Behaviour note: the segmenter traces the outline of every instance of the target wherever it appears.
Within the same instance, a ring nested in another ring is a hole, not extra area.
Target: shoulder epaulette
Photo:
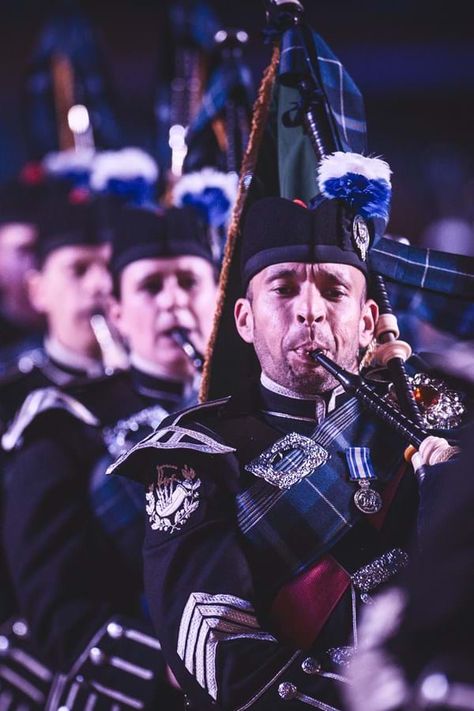
[[[124,454],[108,468],[107,474],[116,473],[123,463],[133,457],[139,452],[146,449],[165,450],[192,450],[207,454],[227,454],[235,452],[235,448],[226,445],[218,439],[218,435],[213,431],[208,429],[199,422],[202,416],[214,413],[231,399],[229,397],[194,406],[166,418],[158,429]]]
[[[191,419],[197,422],[208,417],[213,415],[230,401],[231,397],[227,396],[219,399],[193,405],[187,408],[171,414],[163,421],[162,425],[166,426],[169,424],[176,425],[181,422]]]
[[[90,425],[96,426],[100,423],[95,416],[81,403],[70,395],[54,387],[49,387],[36,390],[29,394],[1,439],[2,447],[7,451],[12,451],[21,441],[24,433],[34,420],[42,413],[56,409],[64,410],[83,422]]]

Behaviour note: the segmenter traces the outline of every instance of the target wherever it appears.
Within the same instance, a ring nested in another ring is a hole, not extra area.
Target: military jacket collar
[[[310,397],[302,397],[292,393],[272,381],[262,374],[259,390],[259,397],[257,408],[265,419],[274,427],[284,432],[296,431],[303,433],[309,433],[319,424],[338,406],[345,400],[344,390],[340,386],[327,393]]]
[[[162,377],[153,376],[143,371],[132,365],[130,372],[133,388],[142,396],[147,400],[154,401],[159,401],[164,408],[170,411],[175,411],[182,405],[186,398],[188,388],[184,382],[169,379]]]
[[[54,339],[46,337],[44,347],[46,356],[45,369],[50,371],[51,378],[56,384],[61,385],[71,379],[71,377],[96,377],[102,375],[104,371],[104,367],[100,360],[93,359],[73,352]]]

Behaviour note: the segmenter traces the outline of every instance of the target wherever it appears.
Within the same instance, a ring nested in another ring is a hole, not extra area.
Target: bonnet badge
[[[352,232],[353,242],[362,260],[365,261],[366,259],[369,246],[370,238],[369,230],[366,222],[361,215],[355,215],[352,225]]]

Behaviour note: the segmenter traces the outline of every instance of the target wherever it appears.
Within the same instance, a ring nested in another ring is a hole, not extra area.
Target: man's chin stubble
[[[315,372],[303,374],[298,374],[291,372],[288,378],[288,388],[302,395],[317,395],[331,390],[335,388],[337,384],[336,380],[332,376],[325,372],[321,373]]]

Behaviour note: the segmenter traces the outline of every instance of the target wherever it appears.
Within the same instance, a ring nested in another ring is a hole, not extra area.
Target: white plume
[[[233,206],[237,196],[238,182],[238,174],[234,172],[225,173],[206,166],[202,170],[183,175],[177,182],[173,189],[173,204],[178,207],[182,206],[184,195],[189,194],[197,195],[203,192],[207,188],[220,188],[224,194]]]
[[[91,169],[95,155],[94,149],[85,148],[77,150],[73,148],[71,149],[48,153],[42,160],[42,165],[47,174],[58,176],[71,172],[78,171],[88,171]]]
[[[318,179],[320,190],[324,192],[324,185],[328,180],[341,177],[348,173],[360,174],[370,180],[383,180],[387,182],[390,187],[391,183],[390,178],[392,172],[388,163],[380,158],[371,158],[355,153],[338,151],[323,158],[319,166],[318,173]]]
[[[98,191],[106,189],[109,179],[131,180],[135,178],[142,177],[147,182],[151,184],[157,181],[159,171],[156,161],[147,153],[141,149],[136,147],[129,147],[114,151],[105,151],[97,154],[93,164],[90,182],[92,189]]]

